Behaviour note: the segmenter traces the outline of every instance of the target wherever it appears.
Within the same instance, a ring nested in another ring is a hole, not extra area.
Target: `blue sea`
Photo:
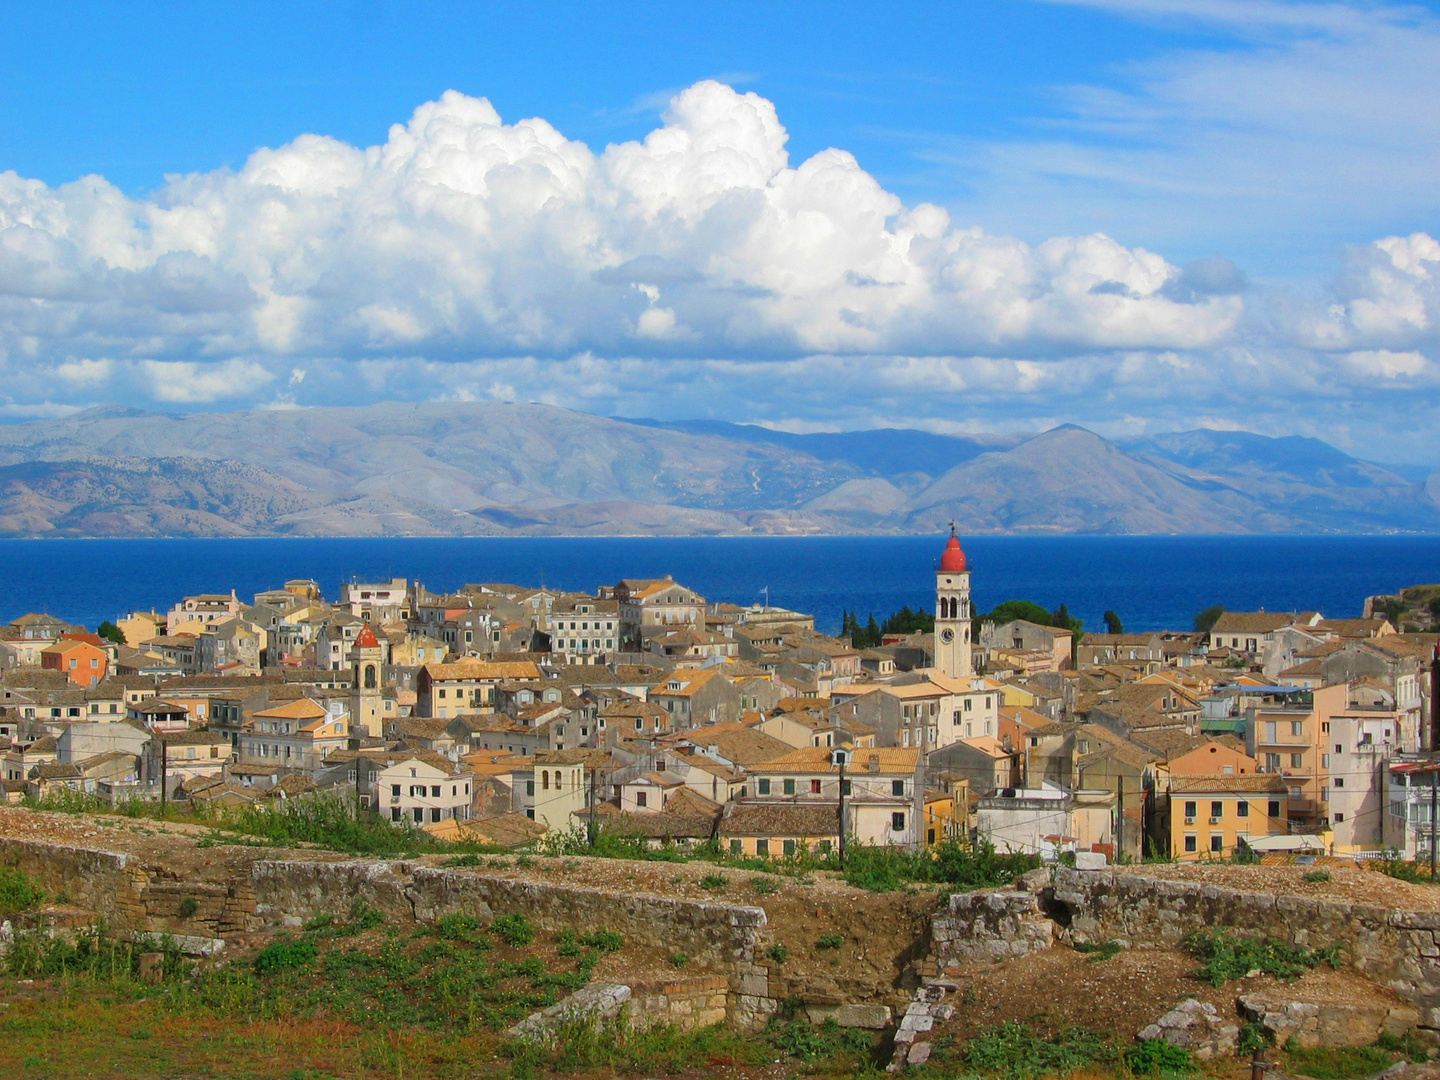
[[[747,604],[769,597],[770,604],[816,614],[820,629],[836,631],[844,608],[881,618],[902,606],[933,607],[933,568],[945,541],[944,537],[669,538],[0,540],[0,623],[35,610],[92,627],[132,609],[166,608],[183,595],[236,589],[243,600],[292,578],[314,578],[332,600],[343,580],[406,576],[442,592],[469,582],[503,581],[584,591],[628,577],[674,576],[710,599]],[[1127,630],[1190,629],[1195,612],[1217,603],[1231,610],[1318,610],[1331,617],[1356,617],[1367,595],[1440,580],[1440,536],[1059,537],[965,537],[975,602],[982,612],[1007,599],[1028,599],[1053,610],[1062,602],[1090,628],[1099,629],[1106,609],[1118,612]]]

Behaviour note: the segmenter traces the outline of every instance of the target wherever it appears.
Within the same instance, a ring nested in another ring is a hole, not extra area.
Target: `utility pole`
[[[919,747],[915,775],[914,811],[915,851],[923,851],[925,846],[925,809],[926,805],[925,782],[926,761],[929,741],[928,736],[928,717],[921,716],[921,725],[919,733]]]
[[[160,789],[162,818],[165,816],[167,807],[167,784],[168,762],[168,746],[162,734],[157,733],[156,737],[161,740],[161,791]]]
[[[1430,824],[1430,879],[1433,884],[1437,879],[1437,794],[1440,790],[1437,786],[1437,779],[1440,779],[1432,763],[1431,775]]]
[[[846,790],[845,767],[848,757],[848,752],[842,748],[834,751],[833,755],[838,764],[839,770],[838,809],[838,835],[839,859],[842,867],[845,861],[846,853],[846,832],[845,799]]]
[[[1123,773],[1117,776],[1117,817],[1115,847],[1115,852],[1117,861],[1124,851],[1123,841],[1124,833],[1124,788]]]
[[[597,771],[591,768],[588,798],[587,844],[593,850],[596,843],[596,822],[595,818],[596,798],[596,787]]]

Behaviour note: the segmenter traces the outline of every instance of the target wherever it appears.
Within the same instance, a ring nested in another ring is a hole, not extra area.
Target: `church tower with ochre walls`
[[[936,571],[935,648],[935,666],[941,674],[953,678],[966,678],[973,674],[972,658],[970,581],[967,560],[952,523],[951,533]]]

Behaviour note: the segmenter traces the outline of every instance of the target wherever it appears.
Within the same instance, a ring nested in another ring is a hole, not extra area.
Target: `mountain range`
[[[936,532],[953,519],[963,532],[1079,533],[1440,532],[1440,472],[1361,461],[1320,440],[1201,430],[1116,442],[1070,424],[1040,434],[951,437],[904,429],[800,435],[718,421],[619,420],[538,404],[438,402],[288,410],[171,414],[102,406],[66,418],[0,426],[0,536],[672,535]]]

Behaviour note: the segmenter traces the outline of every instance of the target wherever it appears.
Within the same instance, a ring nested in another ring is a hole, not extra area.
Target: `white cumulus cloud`
[[[704,81],[675,96],[660,127],[644,139],[593,151],[537,118],[506,125],[488,102],[450,91],[393,127],[385,144],[361,149],[314,134],[253,154],[242,169],[176,178],[149,199],[132,200],[97,176],[54,188],[8,173],[0,177],[0,344],[13,356],[30,340],[44,352],[198,360],[246,355],[378,355],[400,350],[438,355],[566,354],[581,349],[672,355],[676,347],[706,355],[779,356],[813,353],[1051,353],[1079,347],[1205,347],[1230,335],[1244,308],[1239,295],[1172,289],[1182,273],[1159,256],[1097,235],[1053,239],[1036,246],[954,225],[939,206],[905,206],[843,150],[827,150],[794,165],[786,152],[787,134],[769,100]]]

